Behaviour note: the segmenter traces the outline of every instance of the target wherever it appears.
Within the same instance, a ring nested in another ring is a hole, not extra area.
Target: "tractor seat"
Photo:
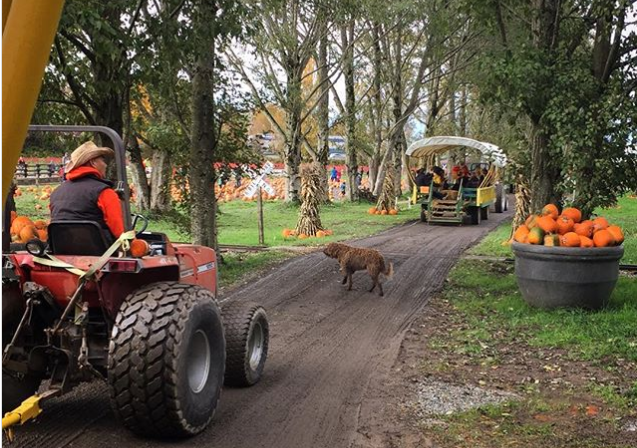
[[[102,256],[110,246],[104,233],[99,224],[93,221],[81,221],[61,221],[51,222],[48,227],[48,243],[50,252],[54,255]]]

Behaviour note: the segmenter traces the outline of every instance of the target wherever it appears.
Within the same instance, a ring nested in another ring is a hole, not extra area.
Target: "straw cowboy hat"
[[[98,157],[104,157],[111,158],[114,156],[114,152],[111,148],[105,147],[99,147],[92,141],[87,141],[76,149],[71,153],[70,160],[65,167],[65,171],[68,172],[76,167],[81,166]]]

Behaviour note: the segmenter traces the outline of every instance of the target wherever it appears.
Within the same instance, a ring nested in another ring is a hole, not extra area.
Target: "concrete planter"
[[[549,309],[563,307],[574,307],[590,309],[600,309],[607,304],[617,281],[619,270],[619,262],[624,252],[623,246],[602,248],[585,248],[551,247],[513,242],[512,248],[515,255],[515,269],[518,285],[525,301],[531,306]]]

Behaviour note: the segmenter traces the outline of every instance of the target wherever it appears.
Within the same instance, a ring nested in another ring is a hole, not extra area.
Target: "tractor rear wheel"
[[[132,431],[139,434],[156,437],[185,437],[194,435],[205,429],[212,419],[220,396],[225,366],[225,339],[219,310],[212,292],[202,287],[174,282],[162,282],[149,285],[129,295],[120,308],[112,331],[108,359],[108,381],[110,388],[111,402],[116,415]]]
[[[269,326],[265,310],[257,304],[250,302],[246,303],[239,302],[226,305],[222,310],[222,317],[226,336],[227,354],[225,380],[225,386],[245,387],[254,385],[259,381],[262,375],[266,361],[269,341]]]

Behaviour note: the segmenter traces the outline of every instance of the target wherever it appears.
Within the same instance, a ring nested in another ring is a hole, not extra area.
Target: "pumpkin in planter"
[[[542,216],[549,216],[553,219],[556,219],[559,215],[559,211],[556,205],[552,204],[546,204],[543,208],[541,212]]]
[[[522,243],[526,243],[528,241],[526,241],[530,231],[528,227],[527,226],[523,224],[518,227],[515,232],[513,237],[516,242]]]
[[[548,234],[550,235],[545,235],[544,240],[544,246],[553,247],[561,246],[560,245],[560,239],[559,235],[555,234]]]
[[[593,235],[593,225],[592,221],[587,221],[589,222],[584,221],[586,222],[576,223],[574,225],[573,231],[579,235],[582,236],[586,237],[590,239]]]
[[[555,220],[549,216],[543,216],[539,218],[538,218],[536,222],[537,222],[537,226],[542,229],[545,233],[555,233],[557,230],[557,224]]]
[[[561,246],[570,247],[579,247],[581,243],[581,240],[579,235],[574,232],[568,232],[563,235],[560,236],[560,244]]]
[[[569,232],[572,232],[574,227],[574,223],[573,219],[563,215],[558,218],[556,222],[557,228],[557,233],[561,235],[563,235]]]
[[[593,220],[594,233],[595,232],[599,230],[607,229],[609,225],[608,221],[604,218],[602,217],[598,217]]]
[[[580,236],[580,247],[585,248],[590,248],[594,247],[594,243],[592,239],[588,237],[584,236]]]
[[[538,225],[537,222],[537,221],[540,217],[540,216],[533,214],[531,215],[529,215],[525,221],[525,224],[528,229],[529,230]]]
[[[593,236],[593,240],[595,247],[607,247],[616,245],[612,233],[605,229],[603,229],[595,232]]]
[[[615,241],[615,245],[619,245],[623,243],[624,239],[624,235],[623,232],[619,226],[615,225],[610,225],[606,230],[611,234]]]
[[[561,216],[565,216],[572,219],[574,223],[578,223],[581,221],[582,215],[580,210],[576,208],[572,207],[568,207],[570,208],[565,208],[562,212]]]
[[[540,245],[543,243],[545,232],[539,227],[533,227],[535,228],[531,229],[528,235],[527,239],[528,243],[536,245]]]

